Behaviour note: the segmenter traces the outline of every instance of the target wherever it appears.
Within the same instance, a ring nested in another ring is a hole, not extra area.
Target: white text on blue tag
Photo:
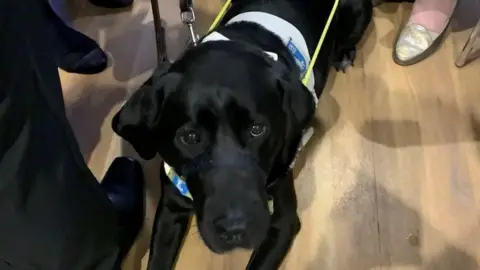
[[[182,195],[186,196],[190,193],[189,192],[188,188],[185,182],[181,179],[180,179],[178,175],[175,175],[172,180],[172,181]]]
[[[307,65],[305,56],[303,55],[294,43],[291,38],[287,44],[287,47],[289,51],[290,51],[296,62],[302,74],[306,71]]]

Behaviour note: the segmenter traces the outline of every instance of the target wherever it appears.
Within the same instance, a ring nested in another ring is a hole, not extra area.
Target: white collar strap
[[[227,22],[226,25],[242,21],[255,23],[260,25],[280,38],[293,56],[301,72],[302,79],[310,62],[311,58],[308,47],[304,38],[300,31],[293,25],[287,21],[277,16],[263,12],[252,12],[242,13],[234,17]],[[223,40],[229,40],[228,38],[215,31],[203,38],[202,43],[205,42]],[[315,83],[315,79],[313,75],[311,75],[306,86],[309,90],[314,98],[315,104],[319,101],[314,89]],[[269,52],[264,52],[277,61],[279,56],[275,53]]]
[[[220,33],[215,31],[213,32],[210,33],[210,34],[203,38],[202,43],[204,42],[217,41],[227,41],[231,40],[229,39]],[[275,61],[279,60],[278,59],[278,54],[277,54],[273,52],[264,51],[267,55]]]

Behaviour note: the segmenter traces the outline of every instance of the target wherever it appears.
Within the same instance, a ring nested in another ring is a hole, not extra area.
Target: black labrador
[[[159,153],[165,163],[161,171],[163,194],[156,213],[148,270],[168,270],[173,269],[192,215],[196,215],[199,231],[204,242],[213,252],[222,253],[238,248],[255,250],[246,269],[273,270],[280,266],[300,228],[293,178],[289,169],[305,132],[315,113],[316,101],[324,86],[330,69],[345,70],[355,59],[356,47],[371,20],[372,12],[371,0],[341,0],[316,63],[312,80],[305,87],[300,79],[317,44],[333,5],[333,0],[233,0],[233,4],[217,29],[200,40],[199,45],[188,50],[175,62],[166,68],[156,70],[152,76],[127,102],[114,118],[112,124],[114,131],[130,143],[142,158],[149,160]]]

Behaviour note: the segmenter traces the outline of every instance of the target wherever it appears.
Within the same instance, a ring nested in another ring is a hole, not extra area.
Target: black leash
[[[151,5],[152,7],[154,24],[156,44],[157,50],[157,60],[159,64],[164,62],[168,62],[169,60],[168,59],[166,47],[166,36],[165,29],[162,24],[160,11],[158,3],[158,0],[151,0]]]

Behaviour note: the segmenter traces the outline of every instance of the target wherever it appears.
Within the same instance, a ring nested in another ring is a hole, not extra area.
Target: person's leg
[[[65,115],[65,110],[56,65],[53,59],[51,41],[46,33],[43,1],[33,0],[0,0],[0,230],[0,269],[15,269],[22,270],[37,269],[60,270],[118,270],[119,254],[124,254],[141,224],[137,217],[143,214],[141,200],[135,194],[121,195],[128,190],[133,190],[138,194],[142,190],[137,183],[141,182],[138,163],[122,161],[116,165],[113,171],[123,168],[130,175],[117,182],[114,178],[119,175],[118,171],[107,174],[103,190],[85,164]],[[126,216],[137,220],[131,222]]]
[[[83,74],[94,74],[99,73],[107,68],[108,57],[100,47],[96,41],[71,27],[58,15],[52,5],[52,1],[44,0],[50,30],[53,33],[55,50],[54,51],[55,57],[58,67],[68,72]],[[91,3],[97,6],[109,8],[120,8],[132,5],[133,0],[91,0]]]
[[[48,30],[50,31],[53,38],[52,42],[55,49],[53,52],[58,67],[67,72],[83,74],[94,74],[99,73],[107,68],[108,57],[98,44],[98,43],[89,37],[67,25],[55,12],[48,1],[44,0],[44,7],[46,12],[48,23]]]
[[[412,12],[409,21],[415,24],[419,24],[423,26],[430,31],[437,33],[441,33],[448,23],[451,17],[456,1],[457,0],[416,0],[413,6]]]
[[[430,55],[440,46],[443,35],[446,31],[457,2],[457,0],[416,0],[410,17],[400,34],[396,43],[393,56],[395,62],[401,65],[410,65],[419,62]]]

